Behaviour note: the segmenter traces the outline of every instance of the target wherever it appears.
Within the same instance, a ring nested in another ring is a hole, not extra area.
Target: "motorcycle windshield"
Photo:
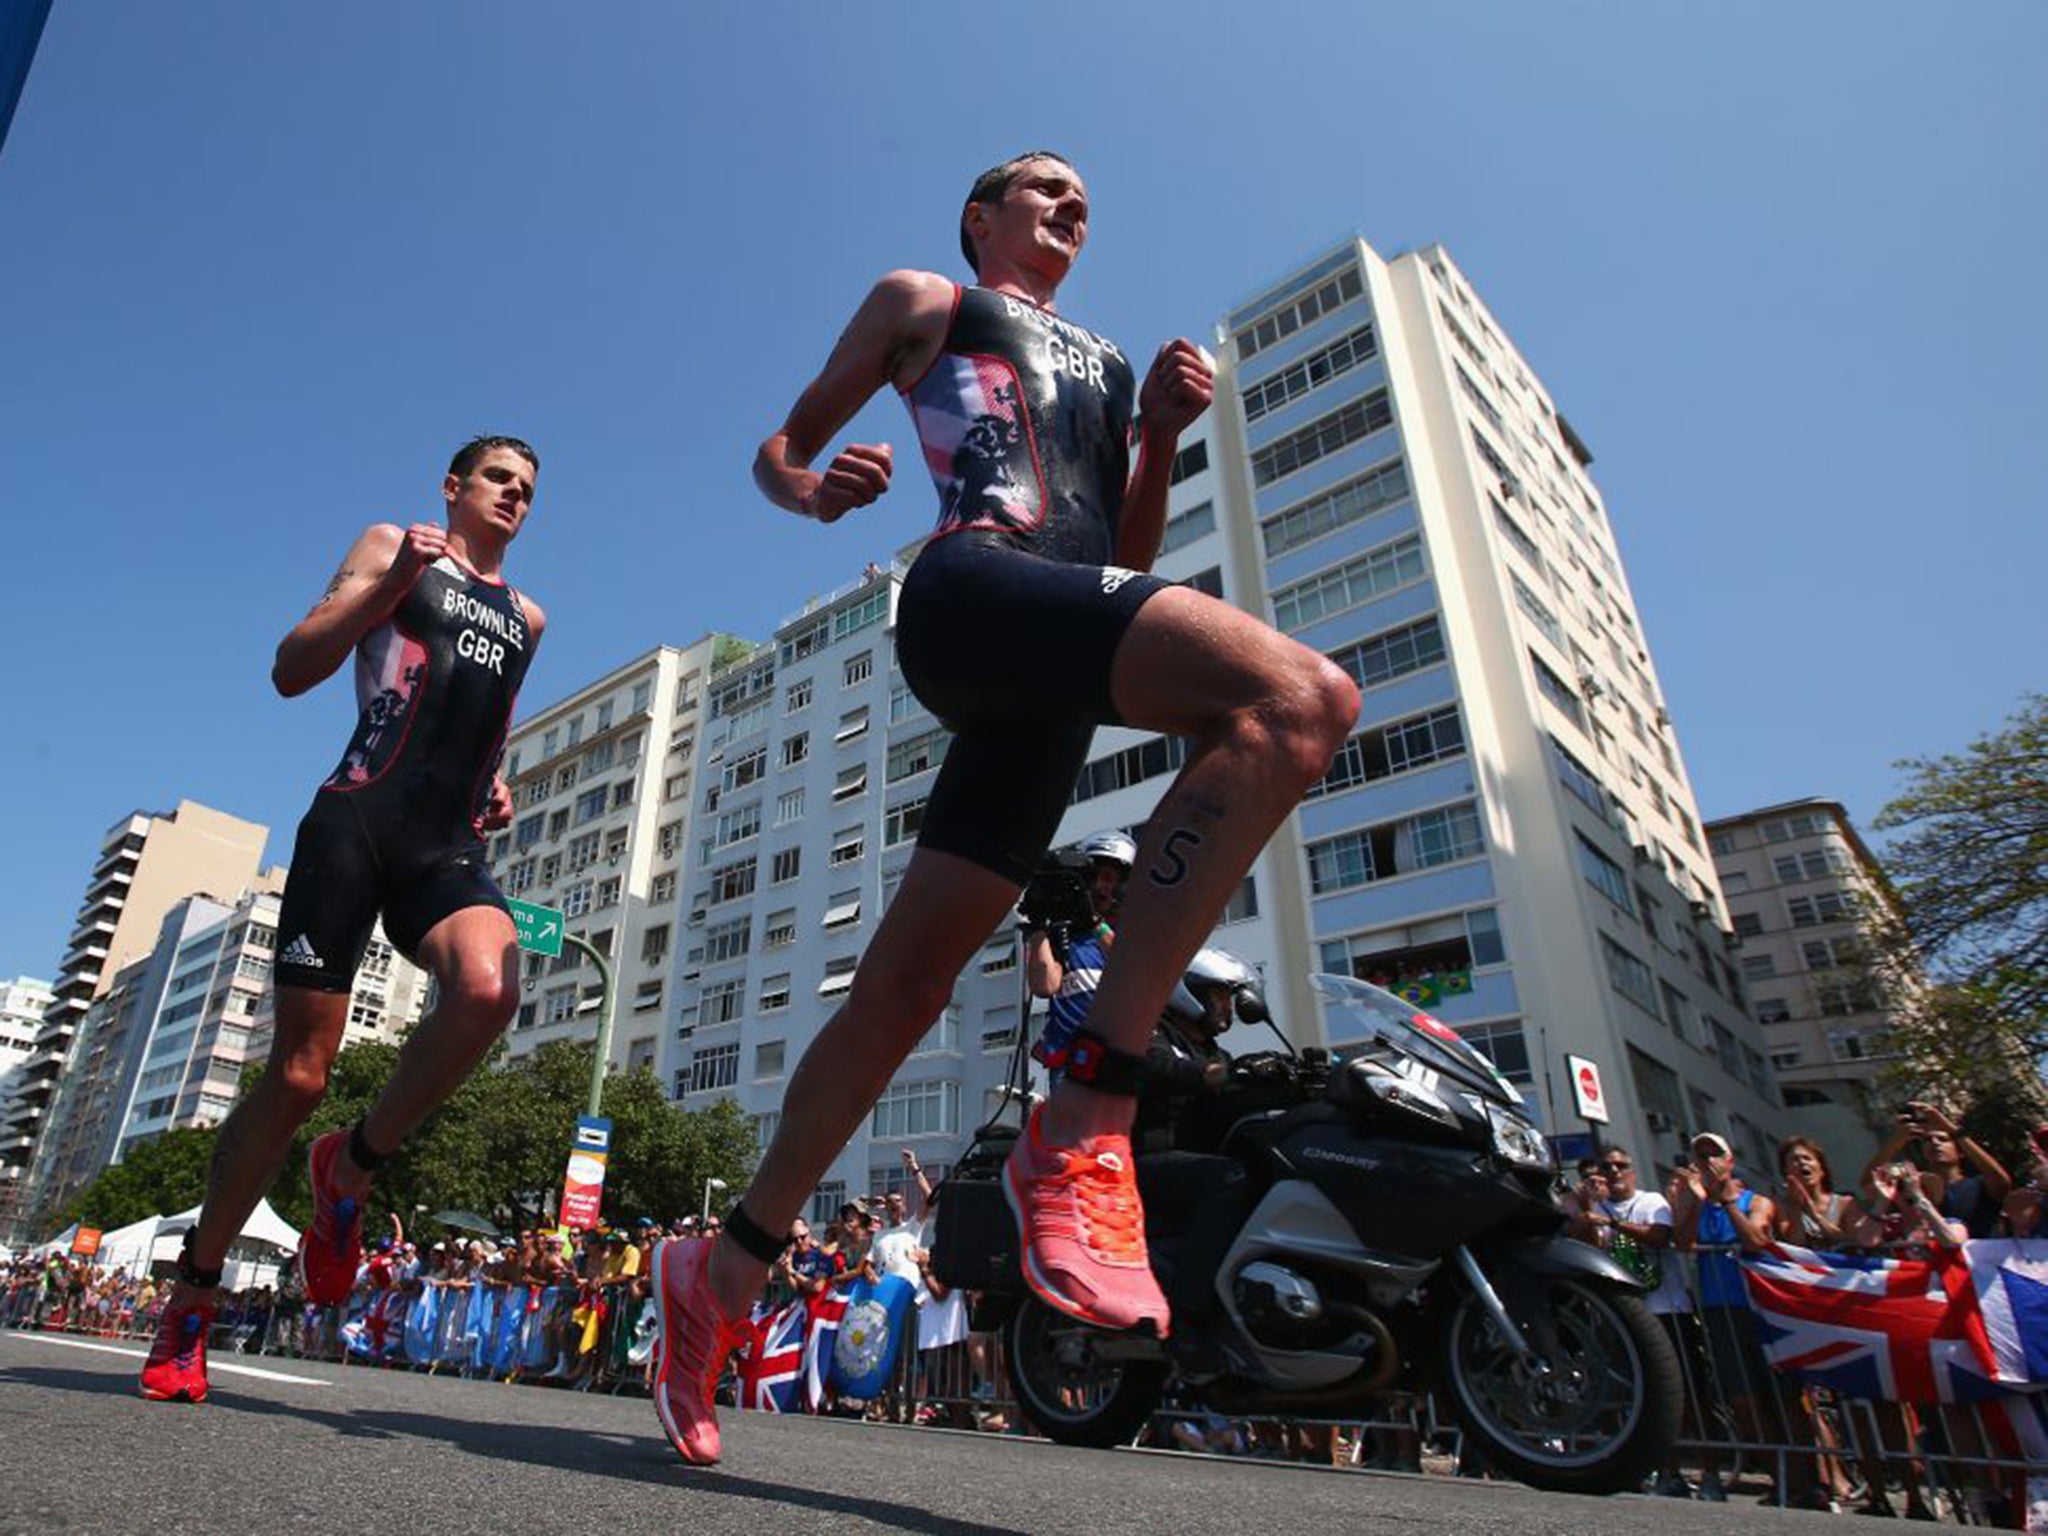
[[[1486,1057],[1450,1027],[1384,989],[1350,977],[1319,972],[1311,978],[1330,1016],[1332,1040],[1345,1037],[1339,1025],[1347,1024],[1364,1039],[1382,1043],[1452,1077],[1487,1098],[1519,1109],[1522,1097]]]

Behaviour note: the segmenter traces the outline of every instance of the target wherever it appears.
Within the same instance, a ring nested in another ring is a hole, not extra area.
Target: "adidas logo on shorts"
[[[301,933],[283,950],[280,959],[293,964],[310,967],[324,967],[324,962],[310,943],[306,935]]]
[[[1101,571],[1101,582],[1102,590],[1105,595],[1113,594],[1138,573],[1130,570],[1116,567],[1103,567]]]

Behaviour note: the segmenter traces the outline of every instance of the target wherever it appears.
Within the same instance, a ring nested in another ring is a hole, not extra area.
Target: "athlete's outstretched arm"
[[[893,467],[889,445],[850,445],[833,458],[822,474],[808,468],[839,431],[883,386],[910,384],[942,343],[953,300],[953,284],[935,274],[908,270],[889,273],[874,286],[839,339],[820,374],[806,387],[782,428],[762,442],[754,463],[754,479],[769,502],[826,523],[875,500],[887,489]]]
[[[1137,456],[1118,521],[1116,563],[1129,569],[1149,572],[1157,554],[1163,531],[1172,463],[1181,433],[1207,409],[1213,394],[1213,369],[1199,347],[1182,337],[1161,348],[1139,392],[1140,434]]]
[[[390,523],[371,526],[356,540],[321,598],[278,645],[272,673],[273,685],[287,698],[303,693],[334,673],[365,634],[389,615],[423,569],[447,550],[447,530],[439,525],[419,524],[405,531]]]

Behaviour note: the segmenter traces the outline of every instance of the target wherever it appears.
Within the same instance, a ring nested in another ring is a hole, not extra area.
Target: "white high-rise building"
[[[491,842],[491,863],[507,896],[563,910],[566,926],[607,956],[613,975],[611,1060],[626,1067],[654,1067],[670,1004],[670,973],[678,926],[678,884],[690,811],[700,703],[715,656],[744,646],[725,637],[708,636],[686,648],[659,646],[523,720],[509,738],[505,772],[515,804],[513,824]],[[595,1039],[602,991],[596,969],[573,947],[557,958],[524,955],[524,996],[508,1040],[515,1056],[557,1039]]]
[[[1602,1072],[1613,1138],[1666,1165],[1694,1129],[1727,1133],[1750,1167],[1766,1167],[1784,1115],[1747,1000],[1689,781],[1585,446],[1441,247],[1386,260],[1357,240],[1324,252],[1229,312],[1219,328],[1217,401],[1177,456],[1159,570],[1245,608],[1338,661],[1362,687],[1362,718],[1330,772],[1262,852],[1215,938],[1262,970],[1278,1021],[1298,1043],[1342,1046],[1307,981],[1320,968],[1402,988],[1493,1056],[1554,1135],[1580,1135],[1564,1057],[1588,1057]],[[905,864],[947,733],[919,709],[894,667],[891,639],[901,563],[811,602],[760,647],[711,669],[675,973],[674,1031],[661,1042],[662,1071],[692,1107],[732,1097],[771,1135],[790,1071],[837,1004]],[[932,1168],[955,1157],[999,1093],[1009,1048],[1026,1019],[1013,933],[1001,933],[961,978],[951,1005],[828,1174],[813,1209],[826,1214],[842,1192],[888,1187],[906,1143]],[[1109,826],[1139,831],[1183,758],[1182,743],[1133,729],[1099,731],[1058,836],[1063,844]],[[1243,1051],[1271,1040],[1242,1026],[1226,1044]]]

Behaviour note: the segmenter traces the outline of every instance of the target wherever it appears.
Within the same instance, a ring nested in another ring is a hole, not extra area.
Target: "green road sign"
[[[564,913],[560,910],[508,898],[508,905],[515,922],[518,944],[522,949],[548,957],[559,956],[563,948],[564,928]]]

